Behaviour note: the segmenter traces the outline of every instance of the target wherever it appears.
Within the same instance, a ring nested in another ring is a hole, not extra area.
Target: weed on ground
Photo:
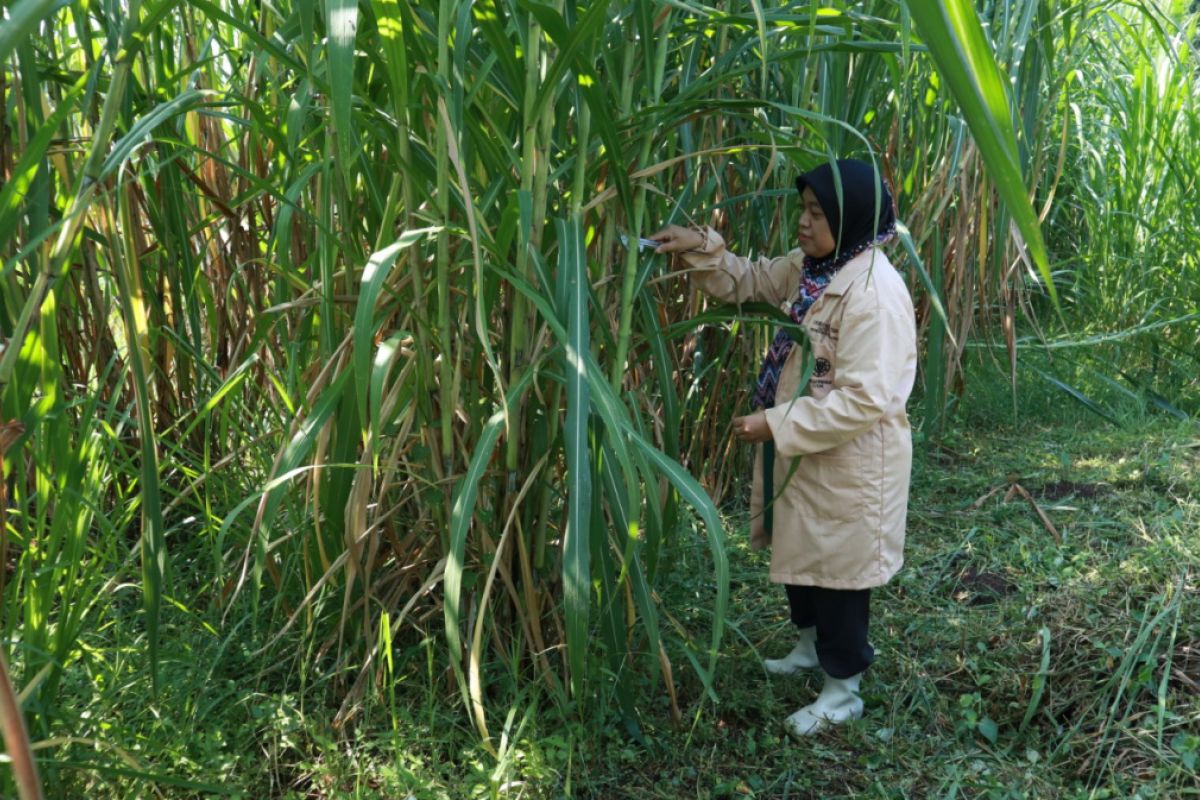
[[[737,587],[719,706],[705,706],[685,733],[655,732],[687,747],[648,748],[638,767],[622,771],[594,795],[631,797],[1184,797],[1200,792],[1196,769],[1200,711],[1196,567],[1200,549],[1200,443],[1192,427],[1166,423],[1124,431],[1086,424],[1002,431],[960,431],[929,447],[914,471],[906,566],[893,583],[874,593],[872,639],[878,657],[864,684],[865,720],[797,744],[783,734],[780,722],[819,691],[819,677],[768,678],[759,661],[788,652],[792,635],[781,591],[765,582],[766,555],[748,552],[740,535],[746,521],[731,522]]]

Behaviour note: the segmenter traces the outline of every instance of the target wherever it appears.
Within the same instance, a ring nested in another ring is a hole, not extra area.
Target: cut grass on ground
[[[820,690],[818,677],[767,678],[758,659],[785,654],[792,642],[781,593],[764,581],[766,556],[745,550],[742,519],[731,524],[735,571],[733,636],[725,648],[721,706],[705,708],[686,732],[663,727],[650,736],[657,744],[635,751],[622,770],[610,753],[594,774],[596,797],[1014,797],[1200,797],[1195,765],[1200,739],[1200,633],[1195,566],[1200,552],[1200,445],[1194,427],[1161,423],[1127,432],[1091,425],[953,434],[915,467],[906,567],[894,582],[873,596],[875,664],[863,686],[868,710],[864,721],[797,745],[786,739],[779,722]],[[698,557],[692,574],[704,574]]]

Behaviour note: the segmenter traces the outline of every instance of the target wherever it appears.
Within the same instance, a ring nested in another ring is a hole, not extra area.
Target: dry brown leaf
[[[1052,535],[1058,544],[1062,543],[1061,536],[1049,518],[1028,492],[1018,483],[1013,483],[1010,491],[1014,491],[1026,499],[1036,512],[1046,530]]]

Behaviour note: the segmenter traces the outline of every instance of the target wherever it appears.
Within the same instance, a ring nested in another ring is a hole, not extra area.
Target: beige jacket
[[[774,470],[773,542],[762,530],[762,451],[756,453],[751,504],[751,541],[756,550],[772,544],[770,578],[773,582],[841,589],[861,589],[884,585],[902,566],[911,464],[911,431],[905,408],[915,378],[916,352],[914,311],[907,287],[882,250],[873,247],[845,264],[804,317],[815,366],[805,394],[797,395],[810,347],[794,346],[781,372],[775,406],[765,412],[777,451]],[[799,249],[779,258],[750,260],[728,252],[720,235],[709,228],[704,248],[683,254],[696,284],[710,296],[732,303],[759,301],[787,307],[798,293],[804,255]]]

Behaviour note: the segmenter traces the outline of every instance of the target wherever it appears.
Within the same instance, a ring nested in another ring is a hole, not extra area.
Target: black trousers
[[[822,669],[831,677],[842,679],[856,675],[866,670],[874,660],[874,650],[867,641],[869,613],[870,589],[856,590],[842,590],[811,586],[785,585],[792,622],[800,629],[816,626],[815,650]]]

